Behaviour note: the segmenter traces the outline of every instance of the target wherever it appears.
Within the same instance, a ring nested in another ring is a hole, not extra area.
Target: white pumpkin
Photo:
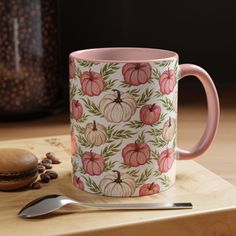
[[[85,128],[85,137],[89,144],[92,145],[99,146],[105,143],[107,139],[107,132],[105,126],[102,125],[95,122],[95,121],[92,123],[88,123]]]
[[[163,138],[166,142],[170,142],[175,135],[176,133],[176,120],[173,118],[169,117],[169,120],[165,122],[163,127],[162,134]]]
[[[128,121],[134,114],[136,110],[137,105],[135,100],[133,96],[127,93],[122,93],[118,90],[117,89],[113,89],[114,93],[112,94],[105,95],[101,100],[99,104],[99,106],[100,110],[107,121],[112,122],[118,123],[124,121]]]
[[[136,184],[134,180],[130,175],[121,173],[119,171],[113,170],[114,173],[106,176],[101,180],[100,185],[101,192],[106,196],[128,197],[129,197],[134,193],[136,188]]]

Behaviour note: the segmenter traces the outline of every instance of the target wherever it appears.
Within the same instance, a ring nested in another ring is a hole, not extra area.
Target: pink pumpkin
[[[143,106],[140,111],[140,120],[141,120],[143,124],[150,125],[152,125],[157,122],[159,118],[161,113],[161,107],[155,104],[148,104]]]
[[[89,152],[84,152],[83,156],[82,157],[83,169],[84,167],[85,172],[92,176],[96,175],[97,176],[101,174],[104,171],[105,167],[104,161],[102,156],[91,151]]]
[[[169,171],[169,168],[170,170],[172,166],[174,161],[174,150],[171,148],[168,149],[162,152],[160,156],[158,158],[158,162],[159,170],[161,173],[165,173]]]
[[[69,77],[70,79],[74,79],[75,75],[75,66],[74,59],[70,57],[69,60]]]
[[[176,84],[176,76],[174,70],[169,70],[169,68],[166,72],[165,70],[160,77],[159,82],[160,86],[160,90],[162,94],[169,94],[173,91]]]
[[[81,178],[75,175],[73,175],[72,179],[74,186],[75,186],[81,190],[84,190],[84,184],[81,180]]]
[[[80,77],[81,88],[84,94],[90,96],[96,96],[100,95],[102,91],[103,91],[105,86],[104,83],[102,76],[99,73],[91,71],[84,71]]]
[[[136,143],[132,143],[125,146],[122,151],[122,156],[125,164],[130,166],[135,167],[142,165],[143,165],[150,159],[151,151],[151,150],[148,144],[141,142],[134,142]]]
[[[71,131],[71,154],[74,155],[77,153],[77,144],[76,139],[74,135],[74,133],[75,132]]]
[[[157,184],[152,183],[150,184],[145,184],[140,188],[139,192],[139,196],[143,196],[150,195],[157,193],[161,192],[160,191],[160,186]]]
[[[71,108],[72,116],[75,120],[79,120],[81,117],[83,113],[83,108],[81,104],[78,100],[73,99],[71,103]]]
[[[125,82],[128,84],[137,86],[138,85],[147,83],[147,82],[151,77],[152,72],[152,68],[150,64],[148,63],[128,63],[124,65],[122,69],[122,73],[124,77]]]

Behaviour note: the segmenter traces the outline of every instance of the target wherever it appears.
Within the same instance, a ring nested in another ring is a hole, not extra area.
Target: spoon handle
[[[130,210],[147,209],[151,210],[151,209],[155,210],[156,209],[160,210],[172,209],[189,209],[193,208],[193,207],[192,203],[188,202],[181,202],[177,203],[136,203],[128,204],[130,203],[122,204],[101,204],[83,203],[78,203],[79,205],[83,205],[92,207],[108,209],[125,210]]]

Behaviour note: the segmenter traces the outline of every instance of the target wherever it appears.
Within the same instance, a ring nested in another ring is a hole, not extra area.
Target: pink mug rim
[[[176,59],[178,60],[179,57],[177,53],[173,51],[161,49],[152,48],[132,47],[108,47],[106,48],[97,48],[85,49],[72,52],[69,56],[71,58],[94,62],[118,63],[141,62],[151,62],[167,60]]]

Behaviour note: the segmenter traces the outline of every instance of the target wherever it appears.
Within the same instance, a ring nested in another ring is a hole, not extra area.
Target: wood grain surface
[[[170,189],[162,193],[150,196],[131,198],[115,198],[100,196],[83,192],[74,188],[71,183],[71,166],[70,164],[69,135],[61,136],[4,141],[0,142],[0,147],[6,147],[25,148],[36,154],[40,159],[43,158],[46,152],[51,151],[55,152],[58,158],[62,159],[62,164],[53,166],[59,174],[59,179],[53,180],[48,184],[46,184],[39,190],[28,190],[16,192],[0,192],[0,223],[1,235],[29,235],[29,232],[34,235],[94,235],[98,236],[115,235],[129,236],[154,235],[191,235],[193,236],[236,235],[236,188],[232,185],[200,165],[193,161],[178,161],[177,166],[177,180],[175,185]],[[37,219],[22,219],[17,216],[18,211],[27,203],[35,198],[43,195],[52,193],[59,194],[63,194],[82,201],[101,203],[158,202],[179,201],[191,201],[195,207],[191,210],[148,211],[114,211],[72,207],[64,209],[49,216],[45,216]]]

